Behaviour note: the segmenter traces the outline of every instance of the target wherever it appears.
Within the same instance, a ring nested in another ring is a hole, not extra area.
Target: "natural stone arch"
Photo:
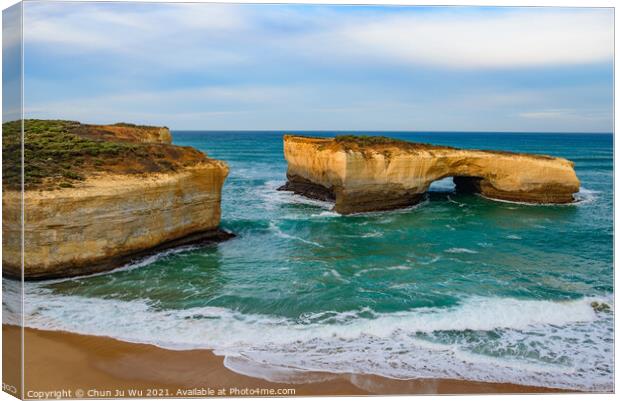
[[[565,159],[547,156],[496,151],[470,150],[400,141],[379,137],[314,138],[288,135],[284,137],[284,153],[288,162],[287,183],[282,189],[293,191],[310,197],[335,201],[335,210],[343,214],[405,207],[417,203],[427,191],[432,182],[449,176],[456,177],[461,187],[493,199],[538,203],[568,203],[573,201],[573,194],[579,191],[579,182],[573,168],[573,163]]]

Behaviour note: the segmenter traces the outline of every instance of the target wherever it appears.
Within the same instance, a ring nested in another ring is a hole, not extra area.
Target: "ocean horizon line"
[[[271,129],[273,130],[234,130],[230,129],[224,130],[210,129],[206,130],[198,129],[178,129],[170,128],[171,132],[204,133],[220,133],[224,132],[237,133],[275,133],[279,132],[292,133],[306,133],[310,132],[319,133],[338,133],[349,134],[353,133],[364,134],[397,134],[401,133],[438,134],[513,134],[539,135],[614,135],[614,132],[576,132],[532,131],[434,131],[414,130],[410,131],[404,130],[317,130]]]

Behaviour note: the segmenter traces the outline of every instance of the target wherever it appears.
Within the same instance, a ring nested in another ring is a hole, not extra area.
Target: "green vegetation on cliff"
[[[423,143],[411,142],[383,136],[349,135],[339,135],[334,138],[334,144],[347,151],[360,151],[364,157],[370,157],[372,150],[381,153],[386,157],[390,158],[392,154],[392,149],[396,147],[402,149],[412,151],[440,149],[454,149],[449,147],[433,145]]]
[[[400,144],[405,143],[411,143],[404,141],[382,136],[353,135],[339,135],[335,137],[335,141],[342,144],[353,143],[361,146],[384,145]]]
[[[112,124],[112,126],[124,127],[133,128],[139,128],[143,129],[148,128],[153,128],[153,126],[143,125],[134,124],[132,123],[120,122],[118,123]],[[168,128],[166,127],[160,127],[163,128]]]
[[[388,137],[382,136],[350,135],[339,135],[334,138],[334,143],[346,150],[358,150],[363,152],[370,149],[377,150],[389,156],[389,152],[384,148],[395,147],[412,151],[425,150],[425,151],[442,150],[455,150],[456,148],[448,146],[406,141]],[[523,153],[497,150],[481,150],[479,151],[500,155],[523,155]],[[528,157],[547,159],[552,159],[554,158],[546,155],[532,154],[527,154]]]
[[[347,148],[354,147],[358,147],[363,148],[367,147],[396,146],[405,148],[426,149],[453,149],[451,147],[406,141],[388,137],[382,136],[352,135],[339,135],[334,138],[335,142]]]
[[[205,159],[205,155],[194,149],[165,144],[129,142],[115,139],[111,133],[100,126],[86,125],[74,121],[56,120],[24,120],[24,184],[26,189],[55,189],[74,186],[76,182],[83,180],[89,174],[97,172],[132,174],[173,171],[182,166],[190,165]],[[20,147],[21,120],[3,123],[3,186],[9,189],[20,189]]]

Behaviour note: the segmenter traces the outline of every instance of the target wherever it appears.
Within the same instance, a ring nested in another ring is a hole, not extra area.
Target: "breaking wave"
[[[294,382],[295,372],[366,373],[401,379],[428,377],[504,382],[573,389],[606,391],[613,389],[613,368],[607,355],[613,348],[612,313],[596,313],[590,304],[595,301],[612,304],[611,295],[605,299],[585,298],[569,301],[552,301],[478,297],[466,298],[457,306],[441,308],[419,308],[401,312],[379,313],[369,308],[343,312],[325,311],[304,314],[295,319],[268,315],[245,314],[223,307],[197,307],[185,309],[162,309],[145,301],[124,301],[54,294],[51,290],[35,283],[27,283],[24,321],[27,327],[49,330],[61,330],[90,335],[107,336],[130,342],[151,344],[170,349],[210,349],[226,358],[226,365],[233,370],[254,376],[281,380],[289,375]],[[5,300],[18,295],[19,283],[4,280]],[[11,316],[18,316],[17,304],[5,304],[5,323],[11,323]]]

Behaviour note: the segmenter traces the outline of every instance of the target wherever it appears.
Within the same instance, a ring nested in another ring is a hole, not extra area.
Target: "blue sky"
[[[611,9],[430,7],[398,7],[120,3],[24,3],[25,115],[31,118],[68,118],[96,124],[122,121],[169,126],[173,129],[242,130],[352,130],[604,132],[612,131],[613,67],[613,13]]]

